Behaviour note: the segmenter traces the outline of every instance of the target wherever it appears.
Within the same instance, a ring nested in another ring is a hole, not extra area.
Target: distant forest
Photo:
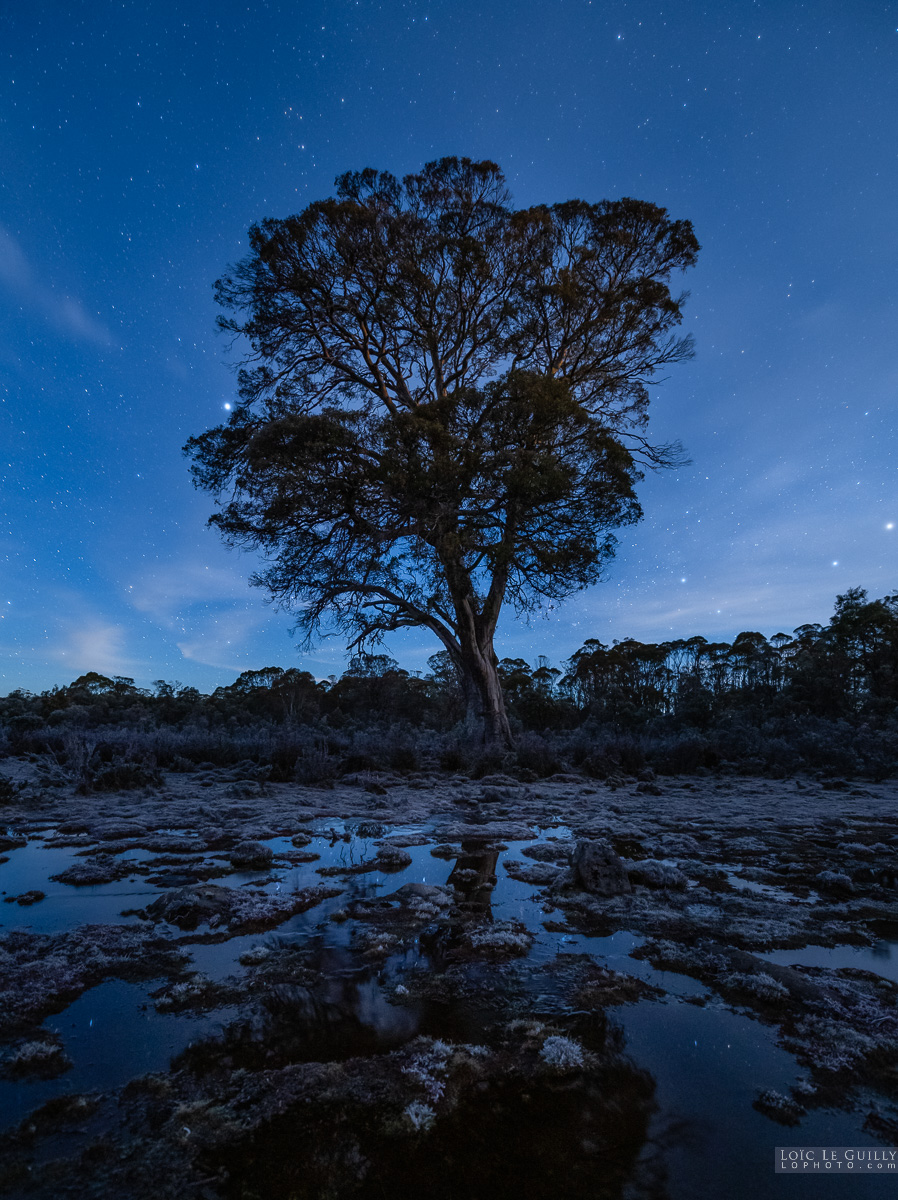
[[[516,741],[514,750],[479,747],[465,727],[461,694],[446,652],[432,656],[427,675],[410,674],[385,654],[362,654],[351,660],[343,676],[318,681],[307,671],[274,667],[248,672],[210,694],[159,680],[147,691],[129,679],[88,673],[68,685],[35,695],[18,689],[0,701],[0,755],[31,755],[40,763],[45,787],[73,784],[87,792],[160,784],[159,769],[191,771],[240,766],[243,778],[261,787],[269,780],[326,783],[344,778],[373,785],[380,776],[442,770],[482,777],[502,771],[528,781],[574,770],[612,783],[633,775],[649,783],[656,774],[735,772],[784,776],[810,771],[829,777],[861,775],[881,780],[898,772],[898,594],[871,601],[860,588],[839,596],[828,625],[811,624],[768,638],[757,632],[742,632],[730,644],[697,637],[653,644],[628,639],[607,645],[591,638],[559,670],[544,660],[502,659],[498,668]]]

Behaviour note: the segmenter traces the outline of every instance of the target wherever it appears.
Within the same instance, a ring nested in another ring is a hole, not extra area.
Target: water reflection
[[[713,1002],[702,1007],[689,1003],[707,992],[702,984],[628,957],[643,939],[624,930],[593,937],[545,929],[542,902],[531,885],[506,877],[501,860],[521,854],[521,842],[504,851],[484,839],[465,839],[454,862],[433,859],[430,845],[408,847],[413,863],[399,874],[337,875],[344,894],[285,922],[275,933],[192,943],[197,969],[240,991],[241,1013],[222,1008],[206,1016],[153,1012],[146,988],[110,981],[92,989],[47,1026],[58,1030],[77,1065],[66,1077],[40,1084],[2,1085],[12,1120],[52,1094],[118,1086],[139,1072],[164,1070],[170,1061],[202,1081],[238,1070],[269,1071],[295,1064],[358,1064],[353,1088],[275,1118],[227,1156],[232,1196],[319,1197],[323,1195],[469,1197],[591,1197],[669,1196],[674,1200],[717,1195],[747,1200],[786,1195],[768,1160],[784,1131],[751,1107],[759,1088],[787,1091],[799,1073],[794,1057],[777,1047],[773,1030]],[[368,1102],[389,1054],[418,1035],[490,1046],[491,1074],[463,1081],[455,1107],[415,1140]],[[400,830],[329,822],[310,831],[318,862],[289,865],[282,859],[266,872],[232,873],[219,881],[235,888],[257,883],[270,893],[321,883],[318,866],[352,868],[373,858],[375,840]],[[663,988],[666,998],[584,1014],[571,1006],[569,981],[580,961],[607,965]],[[67,928],[89,919],[119,920],[127,883],[75,891],[58,887],[45,907],[16,913],[17,923]],[[548,1023],[598,1056],[595,1069],[547,1078],[533,1073],[538,1051],[508,1037],[515,1020]],[[536,937],[530,955],[513,963],[467,962],[456,953],[465,926],[520,919]],[[898,981],[893,941],[870,947],[816,947],[767,954],[771,962],[863,967]],[[874,1144],[850,1113],[812,1112],[788,1138],[819,1144]],[[22,891],[71,862],[75,850],[30,845],[10,851],[10,883]],[[417,924],[396,894],[405,882],[451,887],[455,904]],[[358,934],[393,930],[398,949],[369,959]],[[239,956],[261,946],[271,952],[242,967]],[[290,852],[289,837],[268,839],[276,856]],[[806,1195],[805,1181],[789,1179],[789,1200]],[[418,977],[437,979],[436,987],[415,992]],[[96,1034],[84,1021],[101,1014]]]
[[[456,906],[462,911],[492,919],[492,895],[498,881],[496,872],[500,851],[494,847],[485,847],[483,842],[478,840],[469,840],[461,842],[461,852],[454,864],[446,882],[456,890]]]

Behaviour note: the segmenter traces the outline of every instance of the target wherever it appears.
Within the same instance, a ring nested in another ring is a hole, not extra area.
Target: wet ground
[[[12,1196],[255,1197],[443,1196],[740,1197],[817,1196],[820,1181],[773,1177],[774,1147],[782,1145],[898,1145],[898,811],[894,789],[748,781],[620,781],[611,788],[568,776],[528,786],[511,779],[362,779],[337,791],[250,785],[210,771],[204,779],[171,777],[162,793],[96,798],[24,790],[0,848],[0,1112],[3,1118],[0,1188]],[[858,1177],[836,1185],[847,1196],[881,1195],[883,1180]],[[602,871],[577,873],[578,846],[599,847]]]

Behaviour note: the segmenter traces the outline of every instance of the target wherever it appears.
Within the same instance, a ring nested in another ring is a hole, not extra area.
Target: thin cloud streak
[[[105,675],[133,676],[143,664],[127,654],[123,648],[126,632],[121,626],[96,620],[89,624],[63,624],[59,630],[60,642],[48,652],[47,658],[69,666],[75,676],[93,670]]]
[[[80,301],[69,295],[61,295],[41,281],[18,242],[7,228],[0,224],[0,282],[16,302],[42,316],[69,338],[106,348],[112,345],[112,334],[104,324],[86,311]]]
[[[134,608],[168,630],[179,629],[190,608],[196,605],[222,605],[239,601],[245,604],[252,603],[252,595],[245,576],[225,568],[205,566],[199,563],[182,561],[167,564],[145,573],[126,588],[125,598]]]

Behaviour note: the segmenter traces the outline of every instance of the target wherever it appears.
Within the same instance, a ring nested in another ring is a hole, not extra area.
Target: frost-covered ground
[[[771,1161],[775,1145],[898,1144],[898,792],[894,784],[724,778],[615,780],[612,786],[570,775],[526,785],[505,777],[359,775],[331,789],[259,782],[252,769],[167,775],[162,789],[91,797],[40,786],[34,763],[6,759],[3,771],[23,786],[2,810],[0,880],[0,1105],[6,1117],[0,1190],[31,1196],[406,1196],[778,1196]],[[882,1183],[855,1179],[841,1184],[857,1196]],[[803,1180],[789,1180],[789,1195],[813,1195]]]

